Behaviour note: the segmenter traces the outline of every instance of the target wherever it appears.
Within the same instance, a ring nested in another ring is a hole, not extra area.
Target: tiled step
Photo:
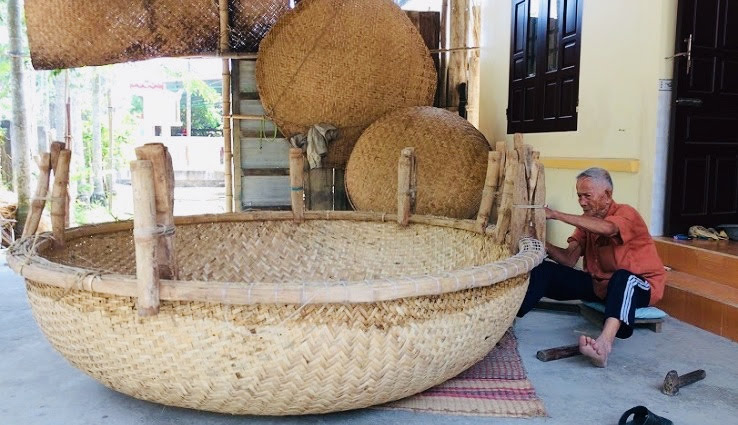
[[[698,276],[683,272],[672,270],[667,273],[667,284],[663,298],[657,306],[676,318],[734,341],[738,341],[738,288],[730,286]]]
[[[738,243],[729,241],[676,241],[670,238],[656,238],[655,241],[657,250],[664,264],[674,270],[712,281],[738,289]]]

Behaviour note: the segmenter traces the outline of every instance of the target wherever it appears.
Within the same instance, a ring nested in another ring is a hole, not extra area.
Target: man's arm
[[[574,240],[571,240],[567,248],[561,248],[546,241],[546,250],[550,257],[558,263],[570,267],[574,267],[582,253],[582,248],[578,242]]]
[[[547,219],[555,219],[593,233],[606,236],[607,237],[615,237],[619,232],[618,227],[613,223],[609,221],[595,217],[590,216],[569,214],[547,208],[545,208]]]

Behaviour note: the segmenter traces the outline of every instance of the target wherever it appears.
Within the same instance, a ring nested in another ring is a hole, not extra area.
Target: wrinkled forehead
[[[588,177],[583,177],[576,180],[576,189],[578,194],[583,194],[598,195],[604,193],[608,188],[607,184],[598,180]]]

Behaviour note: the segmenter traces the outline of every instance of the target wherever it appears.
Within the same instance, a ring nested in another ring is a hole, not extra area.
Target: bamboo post
[[[57,161],[58,161],[60,151],[65,148],[65,143],[63,142],[56,141],[51,143],[50,150],[50,163],[51,171],[56,172]]]
[[[231,126],[231,86],[230,59],[224,58],[222,61],[222,78],[223,120],[224,156],[225,204],[225,212],[233,212],[233,181],[232,164],[233,160]],[[219,0],[219,53],[222,54],[229,52],[229,27],[228,0]]]
[[[233,212],[233,192],[232,169],[232,160],[233,156],[232,152],[231,129],[231,120],[229,116],[231,112],[230,82],[230,74],[229,59],[223,59],[222,64],[222,79],[223,115],[224,161],[225,199],[225,208],[226,212]]]
[[[479,111],[480,89],[480,54],[479,49],[474,49],[469,52],[469,78],[468,91],[467,118],[469,122],[477,128],[479,127]],[[481,45],[481,14],[480,5],[470,3],[471,23],[472,30],[471,33],[471,45],[477,47]]]
[[[495,143],[495,149],[500,155],[499,164],[499,168],[498,187],[503,185],[505,177],[505,172],[507,151],[506,142],[504,141],[499,141]],[[501,200],[501,196],[496,196],[493,206],[490,217],[494,220],[498,215],[498,210]]]
[[[468,4],[469,0],[450,0],[450,42],[449,49],[462,48],[458,50],[449,51],[448,81],[447,90],[447,108],[458,111],[460,100],[460,96],[458,90],[460,84],[467,81],[466,75],[467,63],[467,50],[463,48],[467,47],[468,19]]]
[[[54,246],[61,249],[65,244],[65,237],[66,213],[69,177],[69,168],[71,157],[71,150],[64,149],[59,152],[54,175],[54,182],[52,190],[51,205],[51,214],[52,230],[54,238]]]
[[[528,183],[525,172],[525,168],[523,163],[518,163],[513,176],[513,186],[512,207],[510,223],[510,238],[509,245],[511,254],[516,254],[518,251],[518,243],[521,238],[530,234],[530,221],[528,220],[529,212]]]
[[[31,211],[25,223],[22,237],[26,237],[35,234],[38,228],[48,193],[51,169],[51,154],[44,152],[38,159],[37,164],[40,170],[35,195],[31,202]]]
[[[517,173],[520,165],[516,160],[512,160],[509,156],[505,166],[505,178],[503,183],[501,199],[498,211],[494,239],[495,243],[500,244],[504,242],[509,229],[512,212],[514,186]]]
[[[137,292],[138,297],[137,304],[138,315],[144,317],[156,315],[159,311],[159,275],[157,254],[158,246],[158,230],[156,224],[156,210],[153,162],[144,159],[130,162],[133,196],[134,218],[134,237],[136,262]]]
[[[410,215],[414,210],[417,184],[415,151],[413,147],[406,147],[401,152],[398,163],[397,205],[397,220],[399,225],[407,226]]]
[[[545,189],[545,171],[543,166],[538,159],[535,161],[537,170],[536,183],[534,189],[534,194],[532,204],[539,206],[545,205],[546,190]],[[544,243],[545,247],[546,235],[546,216],[544,208],[537,208],[533,210],[533,225],[535,233],[534,237]]]
[[[174,217],[173,213],[174,203],[174,175],[171,156],[165,146],[161,143],[149,143],[135,149],[137,159],[151,161],[153,168],[153,176],[156,216],[156,224],[165,229],[174,229]],[[174,240],[174,234],[166,231],[158,240],[158,261],[159,277],[163,279],[178,279]]]
[[[289,153],[289,164],[291,199],[291,205],[295,221],[300,222],[304,220],[304,184],[303,180],[304,174],[304,156],[301,148],[290,148]]]
[[[447,93],[448,60],[449,52],[444,51],[447,47],[448,18],[449,0],[442,0],[441,12],[440,39],[440,49],[442,50],[439,54],[439,68],[438,77],[439,83],[437,89],[439,93],[439,107],[444,108],[448,106]]]
[[[500,153],[496,151],[492,151],[488,153],[488,164],[483,192],[477,219],[477,225],[481,232],[484,232],[487,226],[494,202],[498,187],[499,180]]]

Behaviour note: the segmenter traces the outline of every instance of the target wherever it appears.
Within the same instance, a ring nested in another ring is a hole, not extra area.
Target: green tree
[[[16,231],[21,233],[29,209],[30,193],[30,155],[28,139],[26,129],[29,121],[26,116],[25,71],[26,65],[23,58],[24,54],[22,11],[22,0],[8,0],[7,6],[8,18],[7,25],[8,29],[11,67],[10,88],[12,103],[12,119],[11,136],[13,163],[13,186],[16,193],[18,202],[16,216],[17,222]]]

